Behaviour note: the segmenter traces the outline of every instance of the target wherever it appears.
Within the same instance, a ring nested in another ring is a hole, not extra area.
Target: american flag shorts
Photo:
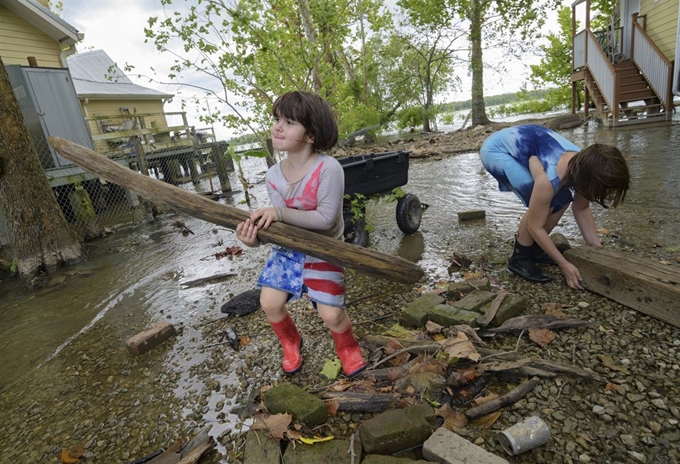
[[[257,282],[258,287],[267,287],[277,289],[288,293],[291,299],[299,299],[304,292],[312,302],[337,307],[343,307],[345,300],[344,269],[319,259],[309,256],[297,251],[274,245],[269,258]]]

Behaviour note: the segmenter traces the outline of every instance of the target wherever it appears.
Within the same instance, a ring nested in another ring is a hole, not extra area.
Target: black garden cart
[[[344,241],[365,247],[368,243],[368,233],[366,229],[365,214],[365,206],[361,201],[357,202],[360,194],[365,199],[374,196],[392,193],[395,188],[405,185],[408,181],[409,156],[411,151],[396,151],[367,154],[362,154],[339,159],[339,163],[343,166],[345,177],[345,199],[343,205],[343,212],[345,224]],[[413,234],[418,230],[422,217],[423,207],[415,194],[405,194],[397,200],[396,213],[396,219],[399,229],[406,234]],[[356,210],[357,206],[362,210],[357,214]]]

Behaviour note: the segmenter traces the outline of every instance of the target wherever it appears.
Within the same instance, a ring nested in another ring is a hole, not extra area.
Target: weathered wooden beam
[[[625,252],[591,246],[570,248],[564,252],[565,258],[579,269],[583,280],[582,286],[588,290],[611,299],[623,305],[661,320],[676,327],[680,327],[680,270],[677,266],[666,265]]]
[[[163,182],[143,175],[138,172],[127,168],[85,147],[58,137],[49,137],[49,144],[65,158],[77,164],[84,169],[110,182],[123,186],[149,200],[162,202],[178,210],[197,218],[232,229],[251,216],[249,212],[223,204]],[[408,284],[416,283],[424,274],[422,269],[416,264],[399,257],[385,254],[357,246],[281,222],[275,222],[266,230],[258,231],[258,238],[263,242],[272,243],[304,253],[340,266],[392,281]]]

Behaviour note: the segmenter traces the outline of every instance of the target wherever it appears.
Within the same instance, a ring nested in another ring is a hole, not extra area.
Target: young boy
[[[521,125],[500,130],[487,138],[480,149],[481,162],[486,169],[498,182],[500,191],[513,191],[529,209],[521,218],[512,256],[508,263],[509,270],[528,280],[543,283],[550,281],[551,277],[538,266],[535,262],[550,262],[559,265],[569,286],[576,289],[582,289],[580,271],[562,256],[550,239],[549,236],[571,202],[574,217],[586,243],[601,247],[589,202],[595,202],[607,209],[609,205],[616,207],[622,203],[630,186],[630,176],[627,163],[618,149],[610,145],[594,144],[582,150],[559,134],[540,125]]]
[[[236,227],[236,237],[250,247],[258,244],[257,230],[268,228],[273,221],[281,221],[338,239],[342,239],[344,226],[342,211],[344,188],[344,171],[339,161],[321,152],[333,147],[338,139],[338,127],[328,102],[313,93],[296,91],[284,94],[275,101],[272,110],[275,122],[272,128],[273,148],[288,155],[268,171],[266,177],[267,188],[272,207],[255,210],[247,220]],[[306,292],[331,332],[344,374],[350,377],[366,368],[359,345],[354,337],[351,322],[344,308],[344,269],[296,251],[273,245],[271,255],[257,282],[261,292],[260,303],[283,348],[283,369],[288,375],[297,372],[303,363],[300,351],[302,339],[286,307],[286,302]]]

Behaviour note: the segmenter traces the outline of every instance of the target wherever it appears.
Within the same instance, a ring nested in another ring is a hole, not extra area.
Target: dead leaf
[[[466,272],[463,276],[464,280],[470,280],[480,278],[482,277],[482,272]]]
[[[303,435],[302,433],[296,430],[290,430],[290,429],[285,432],[286,437],[292,442],[301,438]]]
[[[448,384],[454,387],[460,387],[466,385],[481,375],[481,373],[474,367],[468,367],[470,368],[455,371],[449,375],[448,380]]]
[[[393,367],[400,366],[405,365],[403,364],[409,363],[408,362],[410,358],[410,354],[407,352],[405,352],[400,354],[388,361],[388,364]]]
[[[434,411],[436,414],[444,419],[443,427],[460,435],[466,435],[467,433],[466,427],[468,422],[467,418],[464,413],[452,409],[449,403],[447,403]]]
[[[545,314],[557,317],[563,318],[567,318],[569,316],[562,311],[563,305],[556,303],[546,303],[541,306]]]
[[[606,355],[598,355],[598,357],[601,361],[605,367],[624,373],[628,373],[628,368],[624,365],[619,365],[614,362],[612,356]]]
[[[443,341],[439,342],[442,346],[442,351],[447,354],[450,360],[454,358],[465,358],[476,362],[480,360],[481,356],[472,343],[464,333],[459,332],[455,337],[449,338]]]
[[[330,400],[326,400],[325,403],[327,411],[329,417],[332,417],[336,415],[339,408],[339,402],[336,400],[332,399]]]
[[[251,344],[252,343],[252,339],[250,336],[246,335],[242,335],[241,337],[240,335],[240,342],[239,340],[240,346],[247,346]]]
[[[486,392],[488,393],[484,396],[477,397],[474,402],[478,406],[480,406],[494,400],[498,399],[498,395],[494,393],[490,392]]]
[[[407,397],[403,397],[399,402],[399,406],[401,409],[405,409],[416,404],[417,401],[415,397],[411,396]]]
[[[388,380],[393,383],[397,380],[405,375],[405,373],[403,369],[392,369],[388,370],[386,375],[387,375]]]
[[[610,235],[611,233],[612,232],[608,229],[596,229],[597,233],[601,235]]]
[[[529,335],[530,339],[543,348],[544,347],[556,338],[556,333],[549,329],[539,328],[529,328]]]
[[[75,463],[79,462],[80,458],[85,454],[85,447],[81,444],[72,446],[67,449],[63,449],[61,455],[61,459],[62,463]]]
[[[439,334],[442,332],[443,326],[431,321],[427,321],[425,328],[427,333],[432,335],[435,334]]]
[[[477,419],[471,423],[472,426],[479,427],[485,429],[489,429],[500,417],[502,413],[502,410],[497,410],[497,411],[481,417]]]
[[[619,387],[619,385],[614,383],[607,383],[605,387],[605,391],[613,391],[618,389]]]
[[[69,454],[68,449],[63,449],[61,455],[61,462],[64,463],[77,463],[79,460],[79,458],[74,458],[69,456]]]
[[[667,265],[671,265],[672,263],[670,261],[664,260],[659,261],[660,264]]]
[[[278,440],[282,439],[289,426],[292,421],[292,415],[288,414],[277,414],[266,417],[259,417],[251,427],[251,429],[258,430],[264,430],[267,435],[274,439]]]

